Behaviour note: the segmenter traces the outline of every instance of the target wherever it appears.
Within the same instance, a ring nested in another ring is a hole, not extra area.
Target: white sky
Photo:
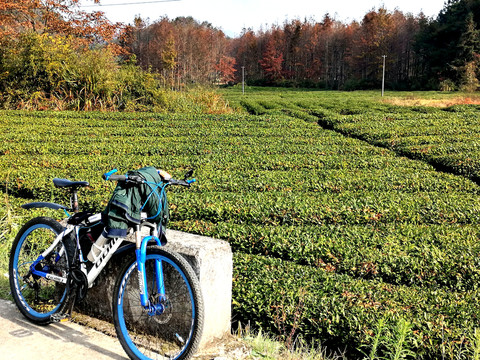
[[[349,23],[354,20],[361,21],[364,15],[369,11],[383,6],[390,11],[397,9],[405,13],[416,15],[421,12],[430,17],[436,17],[444,5],[444,0],[335,0],[331,1],[323,0],[202,0],[184,0],[165,2],[158,0],[101,0],[102,6],[93,6],[93,0],[81,0],[82,4],[87,6],[81,8],[87,11],[100,10],[104,12],[109,20],[115,22],[132,23],[135,15],[139,15],[144,19],[148,19],[152,22],[165,15],[174,20],[177,16],[191,16],[200,22],[207,21],[217,28],[223,30],[226,35],[234,37],[239,35],[243,28],[251,28],[255,31],[262,27],[266,30],[273,24],[283,24],[286,20],[312,18],[320,22],[327,12],[332,17],[345,23]],[[113,4],[128,4],[126,5],[107,6]]]

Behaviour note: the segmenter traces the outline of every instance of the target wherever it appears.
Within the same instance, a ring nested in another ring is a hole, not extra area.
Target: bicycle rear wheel
[[[141,306],[137,265],[136,260],[129,261],[121,272],[121,276],[117,279],[114,291],[113,305],[114,323],[118,337],[124,349],[131,359],[188,359],[194,354],[200,341],[203,324],[203,301],[201,296],[199,283],[191,267],[180,255],[155,247],[148,247],[145,266],[149,302],[160,310],[154,314],[150,314]],[[165,296],[158,294],[156,282],[155,270],[159,265],[162,270]]]
[[[51,315],[63,310],[66,303],[68,291],[67,284],[43,277],[33,275],[30,269],[31,264],[52,244],[55,239],[64,229],[62,225],[53,219],[45,217],[37,217],[26,223],[21,229],[14,240],[10,254],[9,269],[9,279],[12,295],[17,306],[25,317],[38,324],[46,324],[51,322]],[[69,260],[66,248],[62,240],[52,252],[36,265],[36,269],[50,274],[57,279],[60,277],[66,279],[68,274]]]

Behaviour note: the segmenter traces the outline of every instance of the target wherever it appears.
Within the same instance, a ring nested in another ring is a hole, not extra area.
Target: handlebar
[[[127,176],[125,175],[112,175],[107,178],[104,177],[104,180],[117,181],[125,181],[127,180]]]
[[[121,181],[137,184],[142,184],[146,181],[142,177],[133,175],[113,175],[118,169],[114,169],[104,174],[103,173],[102,178],[107,181],[118,181],[123,182]],[[192,183],[196,182],[195,178],[187,180],[187,177],[189,177],[193,174],[191,170],[187,173],[184,179],[182,180],[173,179],[169,174],[161,170],[160,169],[159,173],[165,181],[166,185],[178,185],[188,187],[190,187]],[[164,175],[168,175],[168,177]]]

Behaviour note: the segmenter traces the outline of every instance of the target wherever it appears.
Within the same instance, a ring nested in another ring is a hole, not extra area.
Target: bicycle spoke
[[[63,228],[58,222],[52,219],[40,217],[32,219],[19,232],[12,247],[9,269],[11,290],[16,304],[22,313],[31,320],[38,323],[49,323],[53,314],[60,311],[65,303],[67,295],[67,288],[65,284],[33,274],[30,267],[38,259],[40,254],[49,248]],[[59,242],[50,254],[35,265],[36,270],[64,278],[67,278],[68,266],[68,260],[63,242]]]
[[[191,353],[194,346],[198,345],[198,320],[196,316],[200,309],[193,309],[200,301],[197,295],[193,293],[190,283],[191,279],[170,259],[158,255],[147,257],[145,268],[147,279],[155,279],[155,261],[158,259],[162,260],[162,264],[165,294],[157,294],[157,287],[154,281],[149,281],[147,290],[151,308],[145,309],[140,302],[140,297],[136,265],[132,264],[126,271],[122,277],[123,281],[117,284],[116,291],[117,299],[121,299],[114,311],[117,331],[122,344],[132,358],[138,358],[138,352],[149,358],[156,359],[173,359],[182,358],[187,353]],[[154,307],[160,308],[161,313],[155,313]],[[150,315],[148,310],[152,310]]]

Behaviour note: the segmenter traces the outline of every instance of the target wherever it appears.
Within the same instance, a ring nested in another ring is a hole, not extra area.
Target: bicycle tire
[[[193,270],[183,257],[175,253],[153,246],[148,248],[145,264],[148,285],[149,299],[165,305],[165,311],[161,314],[149,315],[140,302],[136,259],[130,260],[123,268],[114,286],[113,306],[114,324],[120,343],[130,358],[135,360],[142,359],[188,359],[193,356],[200,342],[203,326],[203,301],[198,280]],[[155,260],[161,260],[164,278],[166,299],[160,300],[153,283]]]
[[[63,311],[68,298],[68,285],[50,279],[33,275],[30,270],[30,264],[45,250],[52,244],[57,235],[63,231],[64,227],[54,219],[46,217],[37,217],[27,222],[19,231],[12,245],[9,262],[9,281],[12,295],[15,303],[22,314],[31,321],[37,324],[47,324],[51,322],[51,315]],[[68,251],[62,240],[50,254],[37,265],[37,269],[67,278],[70,260]]]

